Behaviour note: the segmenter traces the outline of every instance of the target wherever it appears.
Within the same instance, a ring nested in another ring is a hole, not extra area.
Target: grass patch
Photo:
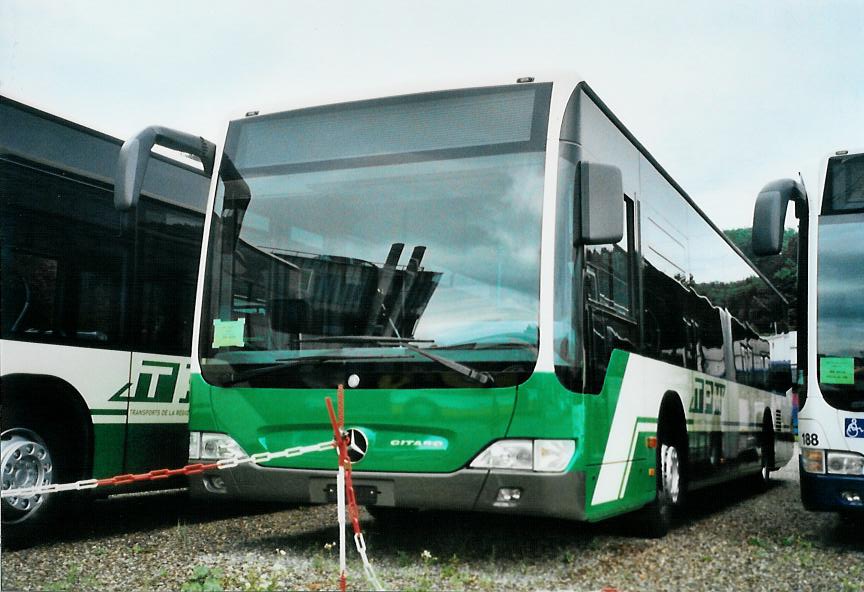
[[[223,573],[221,569],[198,565],[193,570],[192,576],[183,583],[180,588],[181,592],[222,592],[224,588]]]

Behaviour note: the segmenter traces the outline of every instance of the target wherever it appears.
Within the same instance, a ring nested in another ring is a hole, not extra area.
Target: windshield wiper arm
[[[405,342],[404,348],[409,350],[438,363],[458,373],[484,385],[489,384],[494,384],[494,380],[491,374],[487,372],[475,370],[463,364],[450,359],[430,352],[426,349],[419,348]]]

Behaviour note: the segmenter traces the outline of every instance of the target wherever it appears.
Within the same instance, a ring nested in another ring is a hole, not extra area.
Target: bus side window
[[[594,285],[587,293],[587,297],[610,307],[623,314],[629,314],[632,309],[632,258],[633,202],[629,199],[625,198],[624,224],[625,234],[622,240],[615,244],[586,246],[586,263],[593,273]]]
[[[203,215],[167,204],[144,198],[139,203],[137,240],[137,279],[134,297],[135,349],[139,351],[177,355],[187,355],[191,348],[192,323],[197,276],[197,260],[203,228]]]
[[[13,249],[4,253],[9,255],[9,261],[4,257],[2,268],[7,271],[3,274],[2,313],[2,333],[4,338],[13,336],[18,338],[29,337],[36,338],[41,335],[50,335],[54,328],[55,316],[55,295],[57,287],[58,259]]]
[[[615,348],[633,352],[637,350],[637,327],[633,313],[634,269],[633,261],[634,225],[634,208],[632,200],[625,197],[624,223],[625,235],[619,243],[612,245],[586,246],[585,303],[585,337],[588,350],[588,392],[599,392],[602,388],[611,355]]]
[[[732,324],[733,355],[736,374],[736,381],[742,384],[749,385],[753,385],[753,354],[750,342],[751,335],[749,330],[742,324],[738,320],[733,318]]]
[[[116,342],[121,333],[121,318],[120,309],[121,303],[115,295],[121,293],[121,262],[112,259],[103,253],[90,256],[84,253],[80,260],[82,264],[76,271],[76,299],[74,325],[74,337],[76,341],[98,343]],[[89,262],[91,265],[82,265]]]

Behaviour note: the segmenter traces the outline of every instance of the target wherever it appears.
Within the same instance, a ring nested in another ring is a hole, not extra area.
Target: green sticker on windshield
[[[216,348],[232,346],[244,347],[244,341],[245,317],[234,321],[222,321],[217,319],[213,321],[214,329],[214,337],[212,347]]]
[[[820,361],[820,374],[821,382],[827,384],[839,384],[850,385],[854,384],[854,359],[850,357],[823,357]]]

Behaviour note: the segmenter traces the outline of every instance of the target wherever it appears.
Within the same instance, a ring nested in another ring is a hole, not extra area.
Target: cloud
[[[400,2],[214,2],[210,1],[126,3],[99,1],[61,3],[33,0],[5,0],[0,6],[0,92],[109,133],[124,136],[157,122],[219,139],[226,119],[252,109],[332,98],[364,88],[395,89],[406,83],[426,84],[451,78],[469,85],[479,75],[504,71],[514,78],[551,69],[580,71],[609,105],[664,166],[706,209],[736,226],[749,225],[755,193],[766,182],[779,176],[793,176],[832,149],[854,146],[864,125],[864,41],[864,4],[855,0],[837,0],[829,5],[799,0],[665,3],[540,1],[506,6],[489,1],[467,3],[453,0],[406,5]]]

